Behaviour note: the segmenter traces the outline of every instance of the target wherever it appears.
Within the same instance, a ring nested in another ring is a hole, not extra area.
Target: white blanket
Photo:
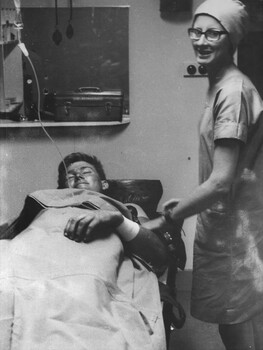
[[[131,260],[125,257],[122,244],[118,236],[114,233],[107,237],[87,244],[74,242],[64,237],[63,230],[69,217],[82,213],[84,209],[69,207],[44,209],[32,223],[21,233],[12,240],[0,240],[0,350],[141,350],[165,350],[165,341],[161,307],[157,280],[154,274],[148,271],[140,264],[135,268]]]

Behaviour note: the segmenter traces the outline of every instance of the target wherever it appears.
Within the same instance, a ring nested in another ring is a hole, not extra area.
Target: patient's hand
[[[68,238],[77,242],[89,242],[94,240],[102,236],[108,235],[112,232],[115,227],[120,225],[123,221],[123,217],[121,213],[117,211],[94,210],[96,211],[87,211],[87,213],[74,217],[69,219],[66,226],[64,230],[64,235]]]

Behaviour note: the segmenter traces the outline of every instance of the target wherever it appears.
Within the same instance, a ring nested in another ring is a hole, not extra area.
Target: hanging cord
[[[71,22],[72,22],[73,14],[73,9],[72,0],[70,0],[70,14],[68,22],[68,25],[66,31],[66,35],[68,39],[71,39],[73,36],[74,32]]]
[[[72,21],[73,15],[73,4],[72,0],[70,0],[70,21]]]
[[[56,45],[59,45],[62,40],[62,35],[58,28],[59,21],[58,14],[58,5],[57,0],[55,0],[55,30],[52,36],[52,39]]]
[[[55,0],[55,21],[57,27],[58,25],[58,5],[57,0]]]
[[[38,80],[36,72],[33,64],[29,56],[27,56],[27,58],[30,64],[34,74],[36,83],[37,91],[37,111],[38,119],[44,132],[53,144],[57,150],[63,162],[65,168],[66,174],[67,175],[68,175],[67,168],[64,161],[62,154],[57,144],[56,143],[49,134],[44,126],[41,118],[40,109],[40,89]]]
[[[52,143],[56,149],[59,155],[62,160],[63,165],[65,170],[66,176],[67,178],[68,174],[67,167],[64,161],[64,159],[60,150],[58,146],[51,136],[50,136],[42,122],[40,111],[40,90],[39,83],[36,71],[34,66],[29,56],[29,54],[24,44],[20,42],[18,45],[19,49],[20,48],[24,55],[27,59],[30,64],[31,67],[34,75],[37,89],[37,112],[38,120],[40,123],[41,127],[46,135]],[[72,195],[74,196],[74,194],[72,191]]]

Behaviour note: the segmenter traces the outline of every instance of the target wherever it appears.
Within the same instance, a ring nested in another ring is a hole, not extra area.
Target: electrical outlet
[[[206,68],[203,66],[196,63],[190,62],[184,62],[183,67],[183,76],[186,77],[207,77],[207,75]]]

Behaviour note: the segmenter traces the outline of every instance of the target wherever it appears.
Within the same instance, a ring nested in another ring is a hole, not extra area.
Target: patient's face
[[[82,189],[87,189],[92,191],[101,192],[102,190],[102,182],[94,166],[84,161],[79,161],[70,165],[67,169],[68,174],[67,175],[67,180],[66,187]]]

